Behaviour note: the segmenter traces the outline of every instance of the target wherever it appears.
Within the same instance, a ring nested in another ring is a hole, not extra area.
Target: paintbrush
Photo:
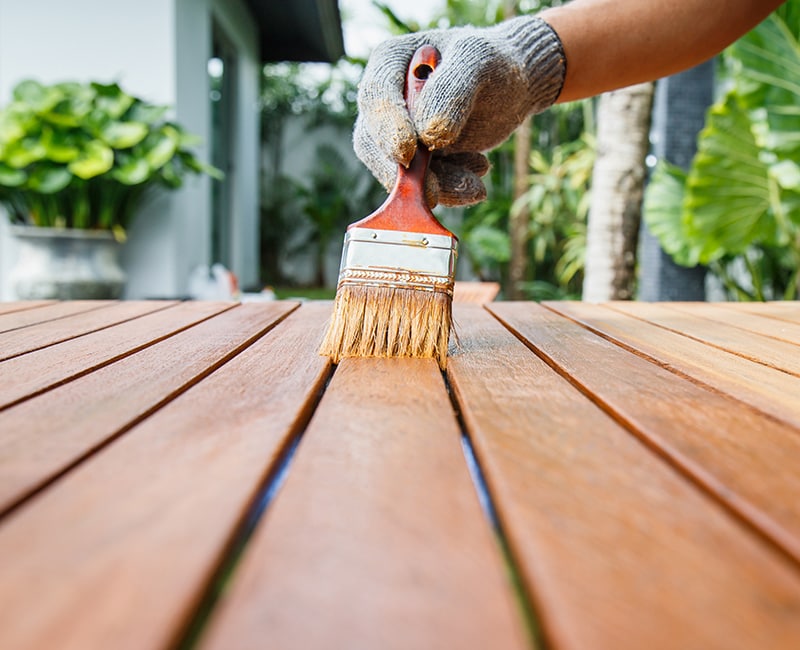
[[[429,208],[425,196],[425,178],[431,154],[420,141],[408,169],[399,164],[395,186],[383,205],[372,214],[347,228],[332,319],[319,352],[336,362],[345,357],[420,357],[436,359],[441,368],[445,368],[452,318],[452,301],[457,238],[438,221]],[[422,46],[415,53],[409,65],[405,90],[406,105],[412,117],[417,97],[428,77],[440,62],[440,53],[433,46]]]

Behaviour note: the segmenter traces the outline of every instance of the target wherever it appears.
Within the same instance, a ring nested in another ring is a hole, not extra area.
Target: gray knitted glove
[[[485,199],[486,191],[480,178],[489,168],[488,160],[481,154],[504,141],[528,114],[541,112],[553,104],[561,91],[566,71],[566,60],[560,40],[550,26],[538,17],[527,16],[513,19],[488,28],[463,27],[415,33],[394,38],[379,45],[372,53],[359,86],[358,102],[359,112],[354,131],[354,148],[358,156],[388,191],[393,186],[398,162],[407,166],[415,152],[418,138],[433,151],[426,192],[430,204],[466,205]],[[443,57],[419,95],[413,121],[406,109],[403,93],[407,67],[414,52],[423,44],[434,45]]]

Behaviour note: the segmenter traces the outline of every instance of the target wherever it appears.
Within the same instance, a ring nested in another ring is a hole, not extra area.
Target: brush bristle
[[[346,357],[416,357],[436,359],[441,368],[445,369],[452,318],[452,297],[449,293],[408,288],[386,287],[341,283],[337,292],[331,322],[319,353],[331,357],[334,362]]]

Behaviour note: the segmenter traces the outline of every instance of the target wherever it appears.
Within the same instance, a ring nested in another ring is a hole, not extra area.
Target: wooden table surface
[[[460,344],[443,375],[430,360],[345,360],[335,368],[315,352],[331,310],[331,303],[44,302],[0,304],[0,649],[320,649],[726,649],[800,649],[800,304],[494,303],[486,307],[455,305]]]

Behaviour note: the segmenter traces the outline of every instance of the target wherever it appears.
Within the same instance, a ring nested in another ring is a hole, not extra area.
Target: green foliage
[[[386,196],[382,187],[358,169],[354,169],[336,148],[324,144],[316,147],[315,166],[310,176],[308,187],[300,186],[303,213],[308,216],[313,227],[303,246],[314,245],[318,253],[318,285],[322,286],[324,282],[323,272],[325,259],[331,242],[342,237],[348,224],[374,211]]]
[[[579,297],[582,283],[586,242],[586,223],[590,202],[589,189],[595,155],[594,137],[585,133],[581,138],[561,144],[548,151],[534,150],[531,155],[530,189],[515,202],[511,210],[524,210],[530,214],[529,233],[533,266],[531,280],[527,283],[529,297],[536,299],[547,297]],[[546,293],[541,290],[546,285],[551,285]]]
[[[494,162],[487,180],[489,195],[487,201],[466,210],[460,237],[460,243],[472,265],[472,272],[483,280],[500,280],[505,284],[510,251],[509,225],[508,218],[514,209],[529,213],[529,253],[531,261],[528,280],[522,285],[527,296],[532,299],[571,298],[579,297],[583,274],[586,239],[586,221],[589,205],[589,188],[594,158],[594,138],[587,133],[575,139],[567,141],[552,148],[533,149],[530,161],[530,189],[514,203],[512,199],[510,167],[513,144],[510,140],[490,154]]]
[[[116,84],[63,82],[47,86],[33,80],[24,80],[14,88],[12,102],[0,111],[0,199],[14,222],[40,226],[94,229],[112,229],[121,236],[146,191],[157,186],[172,188],[180,187],[187,173],[205,173],[220,179],[220,172],[197,159],[190,149],[195,140],[175,123],[164,119],[166,108],[152,105],[125,92]]]
[[[331,66],[324,64],[270,64],[263,68],[261,95],[262,119],[262,140],[268,164],[262,187],[261,208],[261,256],[263,263],[262,274],[265,281],[275,285],[291,283],[281,272],[279,261],[284,254],[313,248],[321,261],[330,240],[343,234],[346,224],[374,210],[379,204],[384,194],[378,183],[353,160],[347,160],[334,148],[324,145],[317,147],[313,155],[314,164],[307,179],[293,179],[287,175],[283,158],[286,151],[285,132],[290,120],[302,120],[310,143],[320,129],[333,129],[341,134],[342,139],[348,139],[356,114],[356,82],[364,65],[348,59]],[[296,234],[298,214],[304,214],[310,221],[311,227],[306,238],[288,245]]]
[[[707,122],[698,139],[698,152],[687,175],[662,164],[653,176],[645,198],[645,221],[675,262],[689,266],[700,263],[709,265],[736,299],[790,298],[796,296],[800,271],[800,141],[800,48],[797,22],[787,23],[783,18],[800,14],[800,0],[792,0],[728,49],[725,60],[731,88],[708,112]]]

